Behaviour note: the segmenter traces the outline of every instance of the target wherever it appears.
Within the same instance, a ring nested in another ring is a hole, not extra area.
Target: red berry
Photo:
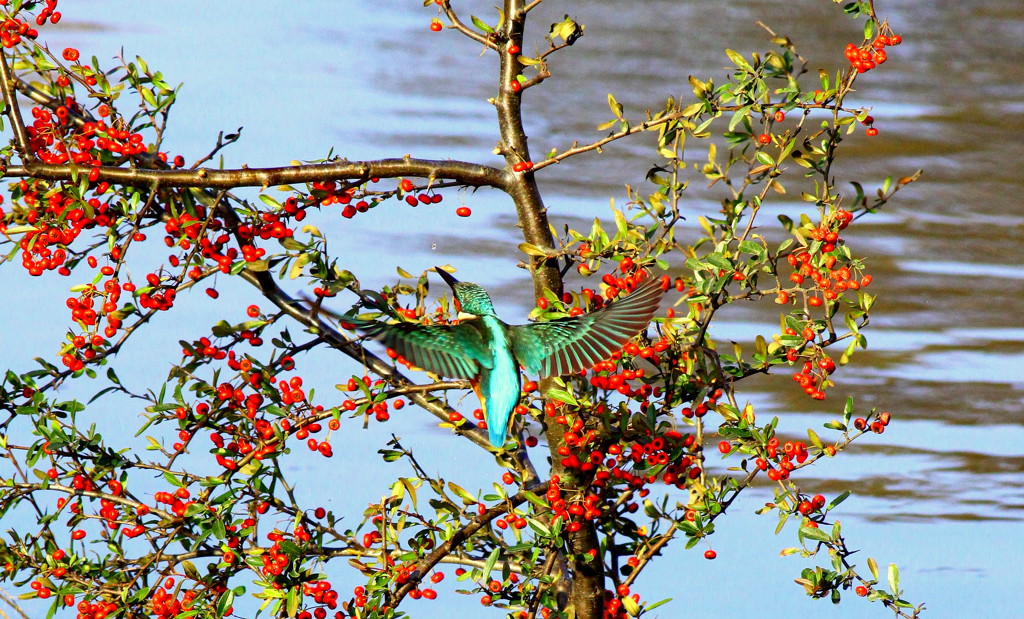
[[[467,207],[463,206],[464,207],[460,207],[456,210],[456,214],[460,217],[469,217],[472,213],[471,209]]]
[[[871,127],[866,130],[866,135],[870,137],[873,137],[878,135],[878,129],[873,127]]]
[[[775,112],[774,117],[774,121],[777,122],[783,122],[785,118],[785,113],[781,110],[779,110]]]
[[[438,21],[437,20],[433,20],[430,25],[430,29],[435,32],[439,32],[443,29],[443,25]]]
[[[723,454],[728,454],[731,449],[731,442],[724,440],[719,443],[718,447],[719,451]]]
[[[764,133],[759,135],[757,139],[758,143],[762,145],[768,145],[771,141],[771,137],[768,133]]]
[[[705,551],[704,556],[704,558],[709,560],[713,560],[717,557],[717,553],[713,550],[708,549],[710,550]]]

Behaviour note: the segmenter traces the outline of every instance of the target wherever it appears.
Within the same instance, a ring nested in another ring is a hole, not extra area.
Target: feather
[[[480,333],[473,321],[468,321],[455,325],[424,325],[413,323],[388,323],[368,321],[354,324],[358,329],[370,337],[383,343],[414,365],[440,376],[468,379],[474,378],[479,374],[481,367],[488,367],[492,364],[491,357]]]
[[[643,284],[628,296],[600,310],[579,316],[511,327],[513,353],[521,364],[530,372],[543,377],[566,375],[588,368],[608,357],[647,326],[657,310],[664,292],[657,280],[652,279]]]

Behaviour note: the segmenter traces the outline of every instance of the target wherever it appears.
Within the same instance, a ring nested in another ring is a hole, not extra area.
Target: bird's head
[[[456,303],[456,309],[461,313],[469,314],[473,316],[481,316],[495,313],[490,297],[482,287],[472,283],[459,281],[440,267],[435,267],[436,273],[452,288]]]

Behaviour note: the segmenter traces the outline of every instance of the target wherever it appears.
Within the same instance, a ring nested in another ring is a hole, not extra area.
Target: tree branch
[[[16,89],[16,79],[13,75],[5,52],[0,51],[0,88],[3,92],[3,97],[5,104],[5,110],[11,122],[14,132],[18,150],[24,162],[30,164],[36,161],[35,156],[31,149],[27,131],[17,100]]]
[[[465,526],[454,532],[450,538],[417,564],[415,573],[395,594],[394,606],[397,606],[408,593],[416,587],[422,576],[428,572],[445,557],[451,554],[452,550],[458,547],[484,526],[496,518],[508,512],[510,508],[515,507],[527,501],[526,494],[528,490],[522,490],[515,495],[489,509],[472,520]],[[529,491],[538,494],[546,493],[550,482],[544,482]]]
[[[506,187],[507,179],[503,171],[486,165],[447,160],[427,160],[404,157],[403,158],[353,162],[345,161],[284,167],[217,170],[202,168],[193,170],[145,169],[98,166],[99,174],[98,180],[120,185],[145,186],[158,182],[162,188],[199,187],[209,189],[231,189],[241,187],[265,187],[307,182],[337,180],[367,180],[371,178],[389,178],[403,176],[413,176],[437,179],[453,179],[470,186],[486,186],[502,189]],[[81,170],[81,166],[34,164],[30,166],[11,166],[4,172],[3,177],[29,177],[61,181],[71,181],[73,172]]]
[[[498,45],[486,36],[482,35],[471,28],[462,21],[451,7],[449,1],[445,0],[441,5],[442,9],[451,22],[454,29],[475,41],[487,47],[497,51],[499,50]]]

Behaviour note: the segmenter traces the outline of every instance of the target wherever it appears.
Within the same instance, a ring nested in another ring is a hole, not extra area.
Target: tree
[[[224,616],[242,595],[253,595],[276,616],[397,616],[410,598],[435,598],[441,562],[461,564],[455,577],[483,602],[525,617],[642,615],[660,604],[631,592],[636,580],[672,541],[716,555],[707,543],[719,520],[753,481],[766,477],[778,486],[774,502],[762,510],[796,523],[797,554],[829,556],[797,579],[810,596],[838,599],[850,589],[907,617],[920,612],[902,599],[895,565],[883,586],[873,561],[856,568],[833,510],[846,496],[808,495],[794,483],[801,468],[835,456],[863,434],[884,432],[890,415],[847,402],[824,438],[809,429],[807,441],[780,438],[778,418],[761,422],[736,391],[743,379],[794,365],[794,382],[811,398],[825,400],[836,365],[828,350],[841,348],[840,365],[861,348],[873,300],[864,261],[842,238],[845,228],[881,207],[917,174],[845,195],[832,169],[844,138],[862,125],[875,134],[868,111],[846,103],[858,75],[886,61],[886,49],[901,42],[869,2],[852,2],[843,10],[864,22],[863,42],[847,45],[848,68],[814,76],[790,39],[765,28],[773,49],[754,56],[726,50],[732,68],[724,83],[691,77],[692,94],[632,120],[612,94],[602,138],[532,159],[523,125],[523,98],[551,76],[547,67],[584,35],[584,25],[567,16],[539,36],[525,28],[540,1],[507,0],[492,24],[461,13],[447,1],[425,4],[437,12],[429,28],[466,36],[500,59],[495,96],[502,165],[405,157],[372,161],[325,160],[307,165],[226,170],[203,167],[238,137],[222,136],[213,150],[190,165],[161,146],[177,91],[141,59],[108,69],[71,48],[52,54],[37,31],[61,19],[54,2],[5,5],[0,76],[11,139],[3,153],[12,183],[3,222],[8,264],[18,257],[29,276],[72,277],[71,325],[58,360],[41,357],[38,370],[6,369],[1,399],[6,462],[0,514],[31,514],[35,526],[15,533],[0,547],[5,579],[86,616]],[[466,188],[495,188],[511,197],[524,239],[508,258],[526,262],[538,301],[530,317],[544,322],[579,315],[627,295],[646,277],[659,278],[673,304],[637,339],[583,373],[525,383],[510,443],[500,450],[489,446],[483,419],[471,420],[451,406],[445,394],[466,392],[469,382],[419,374],[395,350],[384,356],[347,327],[361,319],[443,325],[454,319],[448,299],[430,293],[427,271],[379,291],[363,290],[339,246],[302,220],[317,211],[348,219],[370,209],[432,203]],[[283,467],[303,445],[329,459],[350,437],[334,433],[357,422],[384,422],[408,401],[452,431],[451,448],[493,451],[503,484],[476,492],[430,474],[397,436],[380,450],[384,460],[408,466],[355,529],[337,515],[297,500]],[[590,230],[553,231],[536,178],[550,165],[641,134],[656,136],[657,163],[608,227],[596,220]],[[237,280],[255,288],[267,301],[232,320],[210,320],[209,335],[188,339],[166,383],[138,393],[118,379],[118,352],[130,338],[143,338],[155,316],[174,311],[177,296],[199,285],[211,296]],[[774,301],[783,311],[779,333],[758,336],[753,353],[713,340],[707,329],[729,303]],[[91,411],[113,397],[145,409],[149,452],[112,445],[89,425]],[[306,392],[300,370],[310,351],[325,349],[350,357],[367,370],[348,379],[343,397]],[[685,191],[691,175],[722,188],[722,212],[699,219],[703,234],[687,241]],[[812,208],[802,219],[766,227],[760,208],[778,195],[798,195]],[[340,562],[362,572],[365,582],[343,599],[326,576]],[[154,233],[174,252],[163,264],[147,269],[140,249]],[[694,175],[683,160],[696,150],[704,163]],[[62,395],[71,384],[90,393],[83,401]],[[259,188],[259,201],[235,195],[241,188]],[[348,301],[353,307],[339,317],[326,307]],[[601,283],[568,284],[571,271]],[[33,102],[24,116],[16,92]],[[155,475],[164,489],[142,491]],[[718,470],[715,447],[730,468]]]

